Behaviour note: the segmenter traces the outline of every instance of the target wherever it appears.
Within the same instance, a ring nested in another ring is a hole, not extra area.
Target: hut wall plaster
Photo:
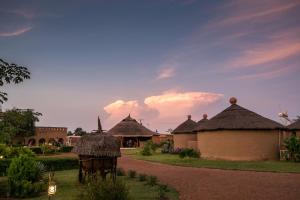
[[[188,148],[188,142],[191,141],[197,141],[197,134],[195,133],[189,133],[183,134],[185,133],[177,134],[179,133],[175,134],[174,134],[173,138],[174,142],[174,147],[177,148]]]
[[[281,131],[275,130],[231,130],[225,131],[214,131],[198,132],[197,136],[198,144],[198,148],[200,151],[202,157],[210,159],[239,160],[277,160],[279,157],[279,132]]]

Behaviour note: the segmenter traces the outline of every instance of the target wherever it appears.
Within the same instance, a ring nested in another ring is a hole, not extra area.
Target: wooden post
[[[79,164],[79,182],[82,183],[83,181],[82,167],[82,162],[80,158],[78,159],[80,159]]]

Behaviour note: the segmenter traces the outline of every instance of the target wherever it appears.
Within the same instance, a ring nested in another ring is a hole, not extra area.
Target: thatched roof
[[[193,131],[198,130],[198,127],[202,125],[209,120],[206,118],[208,118],[207,114],[203,114],[203,118],[199,121],[198,121],[196,126]]]
[[[274,121],[264,117],[258,114],[244,108],[236,104],[237,100],[235,98],[231,98],[230,102],[232,105],[206,122],[200,125],[196,129],[196,131],[202,131],[225,130],[267,130],[284,129],[284,126]]]
[[[286,127],[290,130],[300,130],[300,119],[297,120],[297,121],[293,123]]]
[[[188,119],[182,123],[177,127],[174,129],[172,133],[174,134],[187,133],[193,133],[194,128],[197,126],[197,122],[196,122],[191,119],[191,115],[188,115]]]
[[[98,157],[120,157],[121,155],[120,148],[120,144],[118,140],[116,138],[109,134],[105,133],[101,133],[97,132],[99,133],[93,133],[82,136],[74,147],[73,152],[79,155],[84,155]]]
[[[129,116],[124,119],[108,131],[108,133],[115,136],[132,137],[151,137],[156,133],[143,126],[143,125],[139,123],[129,115]]]

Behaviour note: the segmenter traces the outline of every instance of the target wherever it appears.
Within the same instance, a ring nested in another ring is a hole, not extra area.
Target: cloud
[[[241,53],[241,56],[236,59],[233,59],[232,63],[228,65],[230,65],[235,68],[242,68],[255,66],[277,61],[284,60],[290,57],[300,54],[300,39],[296,40],[297,39],[289,39],[285,41],[277,41],[267,42],[263,44],[259,44],[259,45],[252,48],[248,49]]]
[[[140,103],[136,100],[128,101],[118,100],[109,104],[104,107],[105,112],[109,114],[108,122],[111,126],[122,119],[126,117],[129,113],[137,119],[143,119],[145,123],[149,125],[153,130],[159,127],[167,129],[168,128],[174,128],[180,122],[184,120],[186,115],[191,114],[196,114],[201,117],[202,113],[198,110],[204,109],[209,106],[217,102],[223,98],[223,94],[212,93],[206,92],[184,92],[168,91],[158,95],[150,96],[145,98],[143,103]]]
[[[30,25],[29,27],[21,28],[11,32],[0,32],[0,37],[9,37],[18,36],[23,34],[31,30],[32,28]]]
[[[158,72],[157,78],[158,80],[171,78],[171,77],[175,76],[175,68],[173,67],[166,67],[162,69]]]
[[[240,80],[244,80],[261,79],[272,79],[276,78],[281,77],[290,73],[299,70],[296,66],[290,66],[288,67],[281,67],[263,72],[254,73],[252,74],[242,75],[236,78],[236,79]]]

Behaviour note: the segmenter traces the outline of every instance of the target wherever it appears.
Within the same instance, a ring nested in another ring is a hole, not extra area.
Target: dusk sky
[[[31,79],[19,85],[8,85],[0,90],[8,93],[9,100],[1,106],[5,110],[13,107],[24,108],[32,108],[43,114],[38,126],[64,126],[72,130],[77,127],[82,127],[89,131],[97,127],[97,116],[99,115],[106,130],[130,114],[138,120],[142,119],[144,125],[153,130],[164,132],[169,128],[173,129],[186,119],[186,115],[191,114],[194,120],[200,120],[204,112],[212,117],[229,106],[228,100],[232,95],[238,99],[238,104],[264,116],[279,121],[277,114],[286,110],[293,120],[300,112],[300,0],[230,0],[226,1],[166,0],[0,0],[0,58],[28,67],[32,74]]]

